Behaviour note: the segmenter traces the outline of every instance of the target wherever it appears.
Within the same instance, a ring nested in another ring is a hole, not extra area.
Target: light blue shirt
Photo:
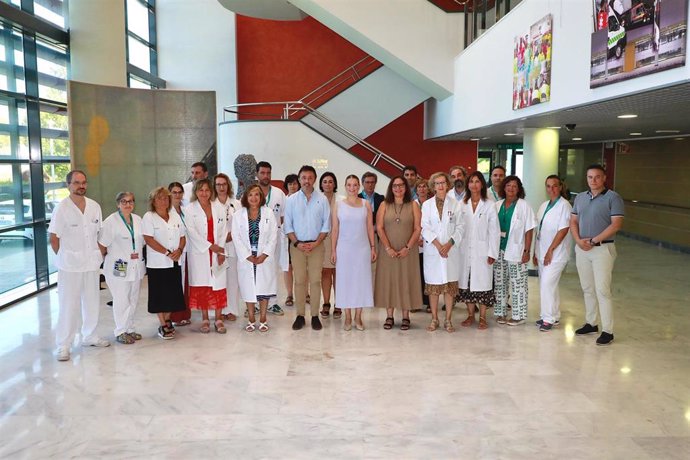
[[[363,190],[362,189],[361,195],[370,205],[372,209],[373,210],[375,206],[374,196],[376,192],[373,192],[371,196],[367,195],[367,193]]]
[[[330,233],[330,205],[327,197],[317,190],[314,190],[308,202],[305,193],[301,190],[287,198],[285,211],[284,228],[285,234],[294,233],[298,241],[313,241],[318,239],[320,233]]]

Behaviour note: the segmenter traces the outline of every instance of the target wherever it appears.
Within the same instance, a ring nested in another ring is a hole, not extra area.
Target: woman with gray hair
[[[135,198],[133,193],[124,191],[117,194],[115,199],[118,210],[105,219],[99,238],[99,246],[105,257],[103,268],[106,281],[113,298],[113,311],[115,326],[114,332],[117,342],[124,344],[132,344],[141,339],[142,335],[135,331],[134,322],[134,316],[138,301],[141,281],[145,273],[145,268],[142,253],[145,242],[142,232],[142,219],[133,212],[135,205]]]

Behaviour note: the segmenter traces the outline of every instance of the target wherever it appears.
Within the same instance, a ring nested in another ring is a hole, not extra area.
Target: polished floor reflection
[[[614,281],[616,325],[614,345],[597,348],[594,336],[574,337],[573,330],[581,325],[584,314],[577,275],[571,262],[562,280],[563,315],[561,328],[542,334],[532,325],[508,327],[491,322],[488,331],[460,328],[455,334],[426,332],[427,313],[413,313],[411,331],[391,330],[380,328],[385,316],[380,310],[365,312],[366,332],[342,330],[343,319],[327,319],[323,331],[291,331],[294,308],[283,317],[270,316],[270,333],[244,333],[244,322],[230,323],[227,335],[197,333],[198,323],[179,330],[176,341],[158,340],[155,319],[146,313],[144,288],[137,319],[144,340],[134,345],[114,344],[106,349],[74,349],[71,362],[56,362],[53,330],[58,310],[55,289],[0,311],[0,458],[423,458],[557,458],[686,459],[690,457],[690,289],[690,256],[620,238]],[[103,307],[99,331],[112,339],[112,317],[106,303],[108,291],[102,291]],[[530,280],[530,325],[538,318],[538,291],[535,278]],[[456,308],[456,324],[464,318],[463,310]]]

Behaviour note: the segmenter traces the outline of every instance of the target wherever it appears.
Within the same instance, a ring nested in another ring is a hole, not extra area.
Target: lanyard
[[[556,204],[560,199],[560,195],[557,199],[552,202],[551,201],[548,203],[544,213],[542,216],[539,226],[539,232],[541,232],[542,227],[544,219],[546,215]]]
[[[506,220],[507,215],[510,208],[514,207],[517,201],[516,199],[506,210],[505,203],[505,201],[503,202],[499,211],[499,218],[501,225],[501,230],[506,227],[506,238],[507,236],[508,230],[509,232],[508,226],[510,222]]]
[[[498,201],[499,198],[494,189],[492,185],[492,187],[490,189],[493,195],[495,200]]]
[[[183,213],[182,208],[180,208],[180,212],[177,214],[179,215],[182,222],[185,227],[186,227],[186,225],[184,215],[184,211]]]
[[[121,211],[117,211],[129,232],[131,236],[132,246],[133,253],[134,252],[136,252],[135,238],[134,233],[133,217],[130,214],[131,224],[131,225],[127,223]]]
[[[267,195],[266,202],[266,207],[270,207],[269,206],[271,199],[272,190],[272,186],[269,185],[269,191]]]

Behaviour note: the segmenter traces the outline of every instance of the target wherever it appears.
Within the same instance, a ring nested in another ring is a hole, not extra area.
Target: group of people
[[[377,175],[371,172],[345,177],[345,195],[338,197],[338,178],[329,171],[318,177],[315,169],[307,165],[284,179],[284,190],[271,184],[272,166],[263,160],[256,165],[256,184],[246,184],[239,201],[234,195],[231,180],[222,172],[209,179],[206,164],[194,163],[191,183],[157,187],[149,194],[147,212],[141,217],[134,213],[135,195],[124,190],[115,197],[117,210],[103,221],[99,204],[86,197],[87,181],[84,171],[73,170],[66,177],[69,194],[54,211],[49,228],[51,246],[57,255],[59,312],[56,335],[58,361],[68,361],[82,311],[82,345],[106,347],[111,343],[95,334],[99,312],[99,278],[101,266],[113,298],[114,334],[117,342],[130,345],[143,338],[133,323],[142,278],[148,275],[148,311],[158,317],[158,337],[173,340],[177,327],[191,324],[191,310],[201,310],[200,333],[227,333],[225,321],[236,321],[242,312],[247,317],[246,332],[269,331],[267,313],[284,314],[276,299],[279,279],[283,279],[287,290],[286,306],[295,306],[294,331],[306,326],[306,304],[310,305],[310,324],[313,330],[322,330],[321,318],[338,318],[345,312],[344,330],[364,330],[363,309],[376,306],[387,309],[383,329],[395,327],[395,309],[401,310],[400,330],[411,329],[410,313],[425,308],[432,315],[426,330],[432,332],[441,327],[439,310],[445,311],[442,328],[453,333],[453,307],[457,301],[466,304],[467,316],[460,325],[488,329],[487,310],[492,307],[498,325],[521,326],[528,317],[528,262],[538,267],[541,299],[539,330],[547,332],[560,323],[558,282],[570,256],[572,239],[576,244],[576,261],[586,305],[586,324],[575,333],[581,335],[598,332],[597,313],[601,316],[602,332],[596,343],[603,346],[614,341],[610,286],[611,273],[616,255],[613,240],[623,221],[623,202],[619,195],[606,188],[605,169],[597,164],[587,168],[588,191],[577,195],[571,207],[561,179],[554,174],[545,179],[546,200],[535,214],[526,200],[522,180],[497,165],[491,172],[490,187],[481,173],[456,166],[423,180],[412,165],[389,181],[385,195],[376,194]]]

